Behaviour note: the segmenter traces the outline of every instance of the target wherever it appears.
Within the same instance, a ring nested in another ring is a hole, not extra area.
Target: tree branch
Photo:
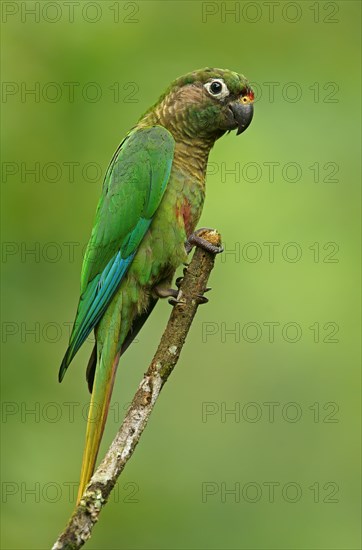
[[[194,255],[181,283],[179,297],[180,302],[174,306],[169,320],[153,359],[139,386],[123,422],[105,457],[91,479],[80,501],[63,532],[53,546],[51,550],[75,550],[81,547],[90,538],[94,524],[98,521],[98,517],[127,462],[131,457],[138,443],[162,388],[178,361],[183,345],[200,302],[199,297],[204,294],[209,276],[214,264],[215,255],[200,248],[196,248]],[[210,230],[205,230],[201,237],[214,245],[220,246],[221,240],[218,232]]]

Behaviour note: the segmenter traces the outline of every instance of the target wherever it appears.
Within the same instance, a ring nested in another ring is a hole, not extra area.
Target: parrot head
[[[245,131],[250,124],[253,116],[253,106],[254,94],[244,76],[232,71],[214,68],[204,68],[190,73],[175,80],[162,96],[152,110],[156,117],[157,122],[164,126],[177,138],[193,140],[193,138],[204,139],[208,141],[214,141],[228,131],[237,130],[237,135]]]

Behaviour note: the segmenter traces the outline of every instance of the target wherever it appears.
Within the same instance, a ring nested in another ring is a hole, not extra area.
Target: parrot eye
[[[213,79],[205,84],[204,86],[210,95],[221,100],[229,95],[229,91],[226,85],[222,79]]]
[[[216,81],[215,81],[211,83],[210,87],[210,91],[215,95],[219,94],[222,90],[222,85],[220,82]]]

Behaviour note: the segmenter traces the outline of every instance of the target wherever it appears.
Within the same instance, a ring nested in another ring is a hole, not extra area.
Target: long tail
[[[157,299],[151,300],[147,310],[133,319],[133,323],[129,323],[128,333],[123,334],[121,330],[122,326],[122,316],[120,312],[124,303],[124,295],[120,292],[118,297],[114,299],[106,315],[101,322],[102,326],[97,329],[96,337],[98,352],[98,361],[97,365],[97,350],[93,350],[87,370],[87,377],[88,385],[92,393],[87,425],[85,446],[82,463],[80,483],[77,500],[78,504],[93,473],[98,452],[106,421],[117,368],[120,357],[136,336],[153,309]]]
[[[80,481],[77,499],[78,504],[87,485],[93,473],[98,452],[106,421],[117,368],[120,355],[120,351],[111,359],[107,353],[101,352],[99,359],[99,363],[96,369],[87,423],[85,446],[83,456]]]

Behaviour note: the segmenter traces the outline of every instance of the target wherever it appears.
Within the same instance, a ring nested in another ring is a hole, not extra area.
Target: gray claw
[[[208,298],[206,298],[206,297],[202,295],[198,295],[197,298],[199,305],[205,304],[209,302]]]
[[[181,304],[182,302],[174,298],[170,298],[168,301],[169,304],[173,306],[175,306]]]
[[[185,300],[182,297],[182,292],[183,291],[179,290],[176,297],[171,297],[168,301],[169,304],[173,306],[179,305],[183,305],[185,304]]]

